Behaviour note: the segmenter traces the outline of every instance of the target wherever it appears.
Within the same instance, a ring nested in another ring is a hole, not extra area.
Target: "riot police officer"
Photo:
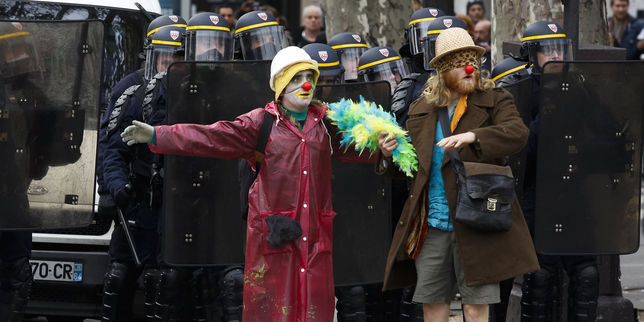
[[[105,131],[106,141],[103,163],[104,181],[118,208],[127,219],[126,227],[121,224],[114,230],[110,244],[110,264],[105,277],[104,288],[103,321],[122,321],[130,319],[132,298],[137,279],[143,269],[145,292],[145,313],[148,318],[155,316],[162,320],[169,320],[172,316],[163,311],[164,307],[159,308],[154,312],[153,299],[156,294],[156,278],[159,274],[157,258],[159,249],[157,225],[159,218],[159,208],[150,204],[151,193],[150,188],[152,154],[146,146],[140,145],[131,147],[124,144],[120,139],[120,132],[133,120],[144,120],[144,113],[140,94],[149,86],[142,85],[129,86],[116,101],[107,119]],[[166,26],[158,29],[149,38],[149,43],[146,49],[146,60],[144,74],[145,79],[151,82],[157,78],[157,74],[165,71],[172,62],[183,58],[182,41],[185,27]],[[126,241],[126,230],[130,230],[137,253],[142,262],[140,267],[133,259],[132,249]],[[149,115],[147,121],[153,123],[162,121],[166,114],[162,112]]]
[[[513,57],[507,57],[494,66],[492,70],[491,78],[495,83],[497,87],[505,87],[513,84],[529,76],[529,73],[527,69],[527,62]]]
[[[317,84],[321,85],[328,84],[339,84],[344,82],[344,71],[337,53],[333,48],[326,44],[317,43],[313,43],[302,47],[310,57],[318,62],[318,66],[320,73]]]
[[[160,259],[161,273],[156,299],[157,319],[177,319],[199,321],[234,321],[241,320],[243,283],[243,267],[233,266],[221,269],[204,267],[195,269],[174,267],[168,266],[161,255]],[[222,61],[231,60],[233,55],[233,42],[228,23],[222,16],[211,12],[202,12],[193,16],[187,23],[184,48],[186,61]],[[154,125],[166,125],[166,119],[159,119],[155,122],[144,116],[147,115],[165,114],[167,94],[167,76],[165,72],[154,76],[157,81],[149,83],[143,105],[144,121]],[[160,205],[161,200],[163,157],[154,153],[152,166],[153,170],[151,185],[154,200]],[[163,220],[159,225],[160,234],[164,234]]]
[[[336,51],[340,57],[340,61],[344,69],[344,80],[347,82],[354,81],[358,81],[358,65],[360,57],[368,48],[367,44],[362,36],[356,33],[350,32],[343,32],[332,37],[328,43],[328,45]]]
[[[45,156],[39,153],[39,141],[43,140],[42,136],[50,136],[45,133],[32,133],[32,126],[41,125],[38,115],[34,113],[34,109],[46,106],[44,94],[33,84],[41,72],[37,58],[37,52],[29,31],[17,22],[0,22],[0,108],[5,116],[0,118],[0,131],[6,136],[0,142],[0,162],[3,166],[0,170],[0,203],[3,208],[3,220],[2,227],[19,227],[30,224],[22,221],[28,219],[29,204],[27,197],[27,190],[32,179],[41,179],[47,172],[48,164]],[[0,321],[22,321],[23,314],[28,301],[32,283],[32,274],[29,262],[32,246],[31,231],[0,231]],[[29,162],[20,162],[16,149],[25,149]],[[12,127],[19,127],[23,134],[13,133]],[[14,122],[24,119],[24,125]]]
[[[234,37],[240,53],[235,57],[244,60],[271,60],[279,50],[287,46],[287,39],[285,35],[284,27],[279,25],[275,18],[270,13],[263,11],[252,11],[241,16],[237,22]]]
[[[568,291],[568,321],[595,321],[599,282],[597,266],[595,256],[557,256],[538,254],[539,263],[542,269],[524,276],[523,293],[521,300],[521,313],[522,321],[550,321],[560,312],[553,312],[553,303],[557,299],[561,280],[559,274],[562,268],[567,274],[570,281]],[[562,64],[544,64],[550,61],[572,60],[570,41],[561,26],[553,22],[543,21],[527,26],[522,39],[522,55],[528,59],[530,74],[537,84],[543,81],[541,77],[544,73],[558,73],[562,71]],[[540,112],[536,110],[534,119],[530,125],[530,136],[528,146],[528,156],[522,208],[528,224],[534,237],[534,227],[536,192],[536,142],[538,138],[537,130],[540,118]]]
[[[116,207],[109,191],[104,183],[103,176],[103,154],[105,150],[106,140],[106,129],[110,115],[115,103],[125,90],[132,86],[144,84],[144,69],[141,69],[129,74],[118,82],[112,89],[110,95],[108,105],[101,117],[101,125],[99,129],[99,138],[97,160],[97,170],[96,168],[99,199],[98,214],[105,217],[116,218]],[[184,19],[179,16],[173,15],[164,15],[156,18],[149,23],[146,34],[145,45],[149,44],[151,36],[162,27],[166,26],[185,27],[186,23]]]
[[[436,19],[445,15],[442,10],[435,8],[421,8],[412,14],[409,21],[408,26],[405,30],[405,37],[408,43],[402,46],[399,52],[402,56],[408,58],[408,63],[412,73],[424,73],[427,69],[424,67],[423,58],[424,49],[423,44],[423,39],[427,37],[427,32],[430,25]]]
[[[407,66],[395,50],[389,47],[375,47],[366,51],[360,56],[358,70],[359,79],[363,81],[373,81],[384,80],[390,83],[391,94],[393,94],[396,87],[409,72]]]

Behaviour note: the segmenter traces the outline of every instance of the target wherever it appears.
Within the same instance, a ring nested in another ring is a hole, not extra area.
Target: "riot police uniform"
[[[0,162],[3,166],[0,170],[0,202],[3,208],[3,221],[2,227],[14,227],[19,228],[24,224],[28,226],[28,222],[20,222],[10,223],[15,219],[28,218],[29,204],[27,197],[27,190],[31,179],[41,179],[47,172],[48,164],[38,152],[38,139],[34,142],[28,142],[29,131],[24,131],[25,135],[12,132],[12,119],[24,119],[24,124],[17,125],[23,129],[30,129],[33,123],[40,124],[35,109],[46,104],[43,95],[31,81],[39,72],[37,54],[28,30],[24,29],[20,23],[0,22],[0,106]],[[29,262],[32,244],[31,231],[0,231],[0,321],[21,321],[31,291],[32,275]],[[17,149],[25,149],[29,157],[28,162],[19,162]],[[33,135],[36,139],[39,135]]]
[[[344,70],[344,78],[345,82],[353,82],[358,81],[358,65],[360,56],[368,49],[368,47],[363,37],[357,33],[349,32],[343,32],[334,36],[328,41],[328,45],[335,50],[336,50]]]
[[[142,85],[145,83],[144,76],[144,69],[141,69],[129,74],[118,82],[112,89],[109,98],[108,105],[101,117],[99,132],[99,138],[96,168],[99,199],[98,215],[116,219],[116,206],[109,191],[104,183],[103,168],[103,156],[107,139],[106,130],[110,115],[116,102],[127,89],[135,85]],[[149,37],[151,36],[162,27],[167,26],[184,27],[185,29],[186,24],[185,20],[181,17],[173,15],[165,15],[155,18],[148,26],[146,36],[146,46],[149,42]]]
[[[150,181],[152,176],[152,167],[153,155],[145,145],[129,147],[119,139],[121,131],[134,120],[144,120],[144,114],[142,96],[158,81],[160,72],[164,72],[168,65],[182,53],[182,39],[185,27],[166,26],[158,29],[151,35],[146,51],[146,63],[144,74],[147,83],[128,87],[116,101],[105,122],[106,143],[103,158],[104,183],[111,194],[117,206],[127,220],[127,227],[123,227],[120,223],[113,233],[109,250],[110,264],[105,277],[104,288],[103,321],[121,321],[130,319],[132,297],[138,276],[144,272],[145,300],[145,313],[148,318],[159,316],[166,318],[162,309],[154,308],[158,270],[159,237],[157,228],[160,210],[157,205],[151,205]],[[131,230],[135,248],[140,259],[142,267],[137,266],[127,242],[125,229]],[[145,119],[153,123],[160,123],[166,118],[163,110]]]
[[[160,256],[161,276],[155,305],[164,312],[161,316],[167,316],[167,320],[180,319],[191,319],[195,321],[241,321],[243,282],[243,266],[234,266],[219,268],[209,268],[203,267],[195,269],[171,267]],[[233,55],[233,41],[227,21],[219,15],[211,12],[202,12],[193,16],[187,23],[184,48],[186,61],[224,61],[231,60]],[[166,125],[166,119],[156,123],[145,116],[153,115],[166,110],[167,74],[157,74],[158,81],[146,91],[143,107],[144,122],[153,125]],[[163,177],[163,156],[156,154],[153,157],[153,173],[151,191],[160,197]],[[160,222],[160,234],[164,235],[163,222]],[[162,198],[152,198],[160,204]]]
[[[241,16],[237,22],[235,27],[234,38],[239,51],[235,58],[248,61],[253,60],[271,60],[279,50],[287,46],[287,40],[283,26],[280,26],[274,17],[269,13],[262,11],[251,11]]]
[[[521,300],[521,321],[551,321],[560,314],[557,309],[561,303],[557,303],[562,279],[560,273],[564,270],[569,277],[567,313],[568,321],[594,321],[596,317],[596,312],[599,282],[596,260],[594,256],[558,256],[538,254],[539,263],[542,269],[524,276],[523,293]],[[556,70],[543,70],[543,64],[549,60],[572,60],[570,42],[567,38],[562,28],[556,23],[543,21],[527,26],[522,39],[522,55],[528,58],[530,65],[529,70],[534,81],[539,84],[543,73],[552,73],[561,72]],[[524,195],[521,205],[528,224],[534,237],[535,232],[536,178],[537,159],[536,155],[538,135],[537,131],[541,111],[533,111],[534,118],[530,124],[530,135],[528,143],[528,153],[526,174],[524,186]],[[549,98],[539,97],[540,101]]]

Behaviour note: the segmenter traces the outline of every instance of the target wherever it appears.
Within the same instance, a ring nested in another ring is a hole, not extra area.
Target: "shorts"
[[[487,304],[498,303],[500,300],[498,283],[467,287],[465,281],[454,232],[449,232],[430,227],[420,252],[415,262],[417,273],[417,282],[413,301],[421,303],[450,303],[455,295],[457,285],[461,296],[463,304]]]

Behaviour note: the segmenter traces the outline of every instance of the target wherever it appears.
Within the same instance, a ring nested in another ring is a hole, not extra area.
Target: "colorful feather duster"
[[[328,104],[327,116],[331,121],[331,123],[337,126],[343,137],[340,143],[346,149],[350,145],[355,143],[355,149],[361,153],[368,148],[372,154],[379,149],[378,136],[381,131],[389,132],[389,137],[394,137],[399,145],[393,152],[393,160],[398,166],[407,176],[412,177],[418,166],[418,162],[414,146],[410,143],[410,139],[407,135],[407,131],[403,130],[397,123],[394,117],[372,102],[366,101],[361,95],[359,104],[351,100],[343,99],[338,102]]]

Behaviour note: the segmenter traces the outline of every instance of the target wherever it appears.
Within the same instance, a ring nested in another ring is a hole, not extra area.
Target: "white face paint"
[[[312,99],[314,88],[315,90],[314,77],[314,72],[311,70],[303,70],[294,75],[290,82],[283,91],[283,103],[286,108],[297,111],[305,111],[308,107]],[[311,88],[307,91],[302,88],[302,85],[307,82],[311,84]]]

